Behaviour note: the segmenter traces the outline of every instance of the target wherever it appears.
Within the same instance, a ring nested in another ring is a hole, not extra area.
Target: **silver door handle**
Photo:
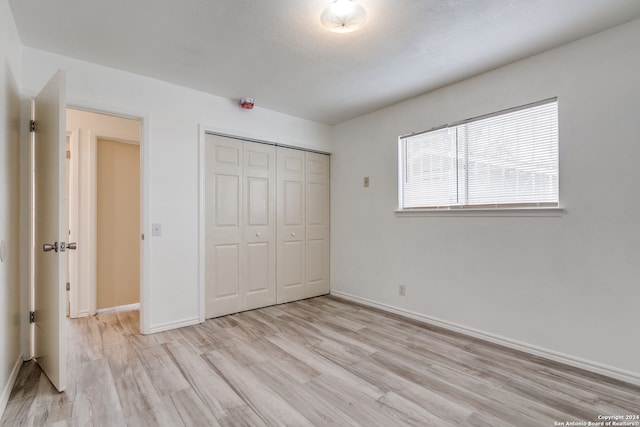
[[[77,243],[75,242],[71,243],[68,243],[66,247],[67,249],[72,250],[76,250],[77,248]]]
[[[46,252],[53,250],[56,252],[58,252],[58,242],[54,242],[54,244],[43,244],[43,251]]]

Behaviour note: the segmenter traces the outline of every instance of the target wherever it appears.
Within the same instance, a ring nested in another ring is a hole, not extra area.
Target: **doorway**
[[[141,270],[141,260],[140,241],[142,225],[141,216],[141,157],[142,123],[140,119],[96,112],[74,108],[67,108],[67,133],[69,137],[69,180],[68,217],[70,242],[77,242],[77,250],[68,252],[69,270],[67,289],[69,297],[69,317],[74,318],[90,316],[102,311],[111,311],[123,309],[136,309],[140,308]]]
[[[26,359],[33,358],[59,392],[65,390],[67,382],[67,326],[71,321],[65,321],[65,284],[75,271],[78,277],[70,283],[70,317],[80,312],[78,305],[82,289],[89,308],[82,315],[87,316],[96,312],[96,279],[82,281],[79,272],[95,271],[96,259],[96,162],[98,137],[105,135],[111,139],[120,140],[118,134],[111,138],[112,129],[103,129],[99,126],[72,125],[67,129],[67,112],[90,113],[91,106],[67,109],[66,72],[59,69],[32,100],[29,107],[29,148],[23,162],[28,160],[30,173],[29,228],[29,315],[23,323],[30,336],[29,342],[24,341],[23,354]],[[149,161],[144,150],[148,143],[148,115],[132,113],[133,117],[125,117],[116,113],[96,113],[103,118],[127,119],[138,127],[135,136],[121,138],[127,143],[135,142],[139,147],[138,163],[140,183],[138,230],[147,228]],[[148,333],[145,299],[148,273],[148,245],[141,245],[138,257],[142,266],[138,280],[140,295],[139,311],[134,314],[140,333]],[[68,174],[65,156],[67,150],[69,158]],[[84,259],[80,257],[79,248],[84,248]],[[67,254],[73,255],[67,266]],[[144,240],[144,233],[135,237]],[[82,145],[83,139],[88,140],[88,144]],[[82,244],[80,239],[85,239],[86,244]]]

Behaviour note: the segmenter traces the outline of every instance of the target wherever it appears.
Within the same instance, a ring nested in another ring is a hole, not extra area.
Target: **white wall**
[[[640,382],[640,221],[640,166],[640,83],[640,20],[613,29],[336,126],[334,130],[332,165],[332,291],[415,314],[424,319],[437,319],[515,346],[520,342],[531,351],[538,347],[546,355],[567,356],[567,361]],[[559,97],[560,157],[560,199],[567,212],[558,217],[401,217],[394,214],[397,204],[397,136],[547,98]],[[398,296],[399,283],[407,284],[407,297]],[[371,176],[371,188],[363,188],[362,177]]]
[[[252,111],[242,111],[234,101],[144,77],[25,47],[23,48],[23,86],[25,93],[36,93],[59,68],[67,70],[68,98],[71,104],[144,117],[142,151],[148,170],[142,171],[147,186],[148,208],[145,227],[147,255],[143,269],[148,275],[150,293],[141,296],[145,309],[142,322],[147,331],[155,331],[197,322],[199,305],[198,280],[198,156],[199,124],[247,137],[324,150],[329,150],[330,130],[328,126],[263,109],[258,106]],[[163,236],[151,237],[150,223],[161,223]]]
[[[20,297],[19,276],[20,257],[19,252],[19,209],[20,173],[19,169],[20,111],[21,45],[7,0],[0,0],[0,76],[0,244],[4,243],[6,250],[6,257],[0,263],[0,417],[3,412],[10,393],[13,380],[21,361],[19,301]]]

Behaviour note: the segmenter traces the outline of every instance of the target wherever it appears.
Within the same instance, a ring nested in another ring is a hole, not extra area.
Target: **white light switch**
[[[162,228],[160,223],[153,223],[152,226],[152,236],[161,236]]]

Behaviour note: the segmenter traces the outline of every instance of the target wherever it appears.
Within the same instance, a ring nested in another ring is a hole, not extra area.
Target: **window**
[[[558,135],[557,98],[536,103],[444,126],[428,131],[399,137],[399,207],[403,210],[424,208],[431,209],[558,207]]]

